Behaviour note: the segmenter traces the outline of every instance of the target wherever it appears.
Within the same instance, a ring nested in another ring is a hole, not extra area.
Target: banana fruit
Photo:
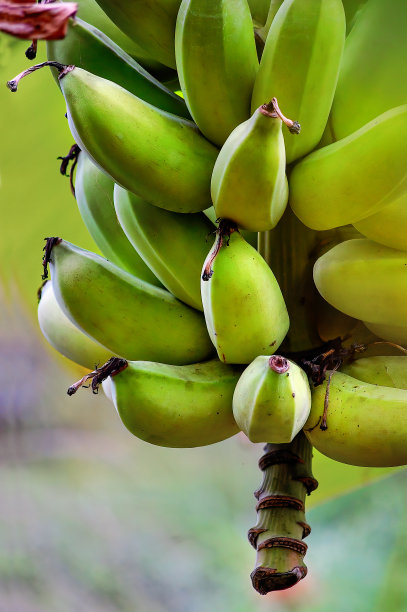
[[[251,95],[258,66],[257,54],[250,11],[246,0],[183,0],[177,18],[175,40],[176,63],[182,91],[191,115],[204,135],[211,141],[221,146],[235,127],[250,117]]]
[[[252,95],[252,111],[275,96],[287,115],[296,119],[303,127],[301,137],[297,138],[285,133],[285,139],[287,163],[292,162],[310,152],[320,141],[327,122],[338,77],[345,38],[345,16],[341,0],[285,0],[272,21],[267,37]]]
[[[309,415],[311,408],[311,393],[307,376],[303,370],[293,362],[278,355],[259,356],[244,370],[236,386],[233,398],[233,413],[237,424],[252,442],[269,442],[278,444],[291,442],[303,427]]]
[[[383,386],[407,390],[407,356],[373,356],[359,359],[350,363],[345,364],[341,368],[341,372],[367,383]]]
[[[400,345],[407,348],[407,323],[403,325],[396,325],[384,323],[372,323],[364,320],[364,325],[374,334],[385,341],[395,344]]]
[[[407,251],[407,192],[398,197],[374,214],[354,224],[356,229],[362,234],[369,239],[394,249]]]

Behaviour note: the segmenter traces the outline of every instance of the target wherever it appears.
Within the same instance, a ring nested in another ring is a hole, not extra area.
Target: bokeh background
[[[404,570],[407,558],[407,471],[359,468],[337,464],[316,453],[313,470],[321,486],[308,500],[307,518],[312,527],[307,555],[308,577],[291,590],[262,597],[253,591],[249,578],[254,562],[254,552],[248,544],[246,532],[256,521],[253,492],[262,480],[257,465],[262,449],[239,436],[211,447],[181,450],[154,447],[134,438],[121,424],[111,404],[102,396],[83,390],[72,398],[66,395],[67,388],[83,371],[57,353],[44,342],[36,322],[36,291],[41,282],[41,262],[44,236],[60,236],[82,247],[98,251],[80,219],[67,179],[60,175],[57,157],[67,153],[71,144],[62,96],[47,69],[24,80],[15,95],[0,86],[0,573],[0,612],[264,612],[300,611],[305,612],[374,612],[407,610],[407,583]],[[3,84],[28,65],[24,52],[28,45],[0,34],[0,80]],[[42,48],[37,61],[46,59]]]

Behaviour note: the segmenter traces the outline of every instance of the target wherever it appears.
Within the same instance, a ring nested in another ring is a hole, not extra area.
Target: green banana
[[[189,119],[190,115],[184,101],[172,92],[151,75],[139,64],[99,30],[78,18],[70,22],[67,34],[64,39],[47,41],[47,51],[48,59],[67,65],[74,65],[84,69],[96,75],[107,79],[116,83],[143,100],[161,109]],[[56,71],[53,71],[56,77]]]
[[[315,388],[312,394],[312,405],[310,415],[304,427],[304,431],[310,442],[317,450],[330,458],[347,464],[370,467],[387,467],[407,464],[407,390],[370,384],[341,372],[335,372],[330,381],[329,396],[327,392],[328,380]],[[320,425],[326,414],[326,429],[321,429]]]
[[[234,226],[222,221],[217,232],[217,238],[204,264],[201,283],[202,300],[208,332],[222,362],[243,364],[249,363],[259,355],[276,352],[289,328],[289,317],[280,289],[272,271],[258,252],[246,242]]]
[[[82,150],[78,157],[75,182],[75,195],[81,216],[89,232],[103,255],[113,263],[142,280],[157,286],[162,286],[160,282],[136,251],[125,235],[116,216],[113,199],[114,183],[111,178],[99,169]]]
[[[267,38],[268,33],[276,15],[284,0],[269,0],[268,5],[268,10],[266,16],[266,18],[255,31],[257,36],[258,36],[264,45]]]
[[[402,105],[385,113],[351,135],[341,140],[316,151],[307,156],[294,167],[290,177],[290,204],[294,212],[304,224],[313,229],[323,230],[357,222],[373,214],[405,193],[407,189],[407,105]]]
[[[51,282],[48,281],[42,288],[38,308],[38,319],[40,328],[48,343],[61,354],[76,363],[87,368],[93,368],[104,363],[112,356],[112,352],[79,330],[64,313],[60,307],[55,297]]]
[[[177,15],[181,0],[97,0],[99,5],[116,25],[133,40],[152,58],[167,66],[175,68],[174,34]]]
[[[380,338],[388,342],[397,344],[407,348],[407,324],[401,325],[396,325],[384,323],[372,323],[364,320],[364,325],[374,334]]]
[[[407,80],[401,76],[405,73],[405,67],[407,59],[407,39],[406,35],[407,13],[407,3],[403,0],[369,0],[362,9],[346,41],[340,73],[331,113],[330,124],[336,139],[344,138],[386,111],[407,102]]]
[[[344,7],[346,19],[347,29],[348,34],[358,19],[364,6],[367,4],[368,0],[342,0]],[[347,43],[345,42],[345,54]],[[345,57],[342,62],[343,67]]]
[[[323,298],[336,308],[348,315],[364,321],[382,325],[406,326],[407,318],[407,253],[386,247],[365,239],[352,239],[337,245],[317,260],[314,266],[314,280],[317,288]]]
[[[269,11],[270,3],[275,5],[276,1],[281,3],[282,0],[248,0],[248,3],[254,25],[258,27],[264,25],[266,22]]]
[[[182,0],[177,19],[175,41],[176,63],[182,91],[190,112],[202,133],[211,141],[221,146],[235,127],[250,117],[250,101],[258,64],[252,21],[247,0]]]
[[[252,102],[252,111],[274,96],[278,98],[281,107],[289,117],[295,117],[304,128],[300,139],[285,133],[287,163],[290,163],[314,149],[322,137],[328,118],[336,86],[345,38],[345,17],[342,2],[338,0],[285,0],[272,21],[267,37],[253,91]]]
[[[342,366],[340,370],[344,373],[366,383],[407,390],[407,356],[383,356],[378,356],[362,358]]]
[[[275,227],[283,214],[288,200],[288,185],[285,170],[286,164],[285,149],[282,128],[283,119],[290,125],[290,129],[298,129],[293,122],[288,120],[281,114],[275,97],[269,104],[265,104],[256,110],[250,119],[236,127],[223,146],[215,163],[211,183],[211,195],[217,217],[231,219],[240,227],[257,232],[271,229]]]
[[[168,447],[193,447],[209,445],[223,440],[237,433],[239,429],[233,418],[232,405],[233,392],[242,368],[226,365],[217,360],[211,360],[206,362],[183,366],[177,366],[145,361],[129,362],[127,368],[102,382],[106,395],[111,395],[118,413],[125,427],[134,435],[152,444]]]
[[[395,199],[392,203],[388,204],[374,214],[359,221],[354,224],[357,230],[366,237],[376,242],[395,249],[407,251],[407,192]]]
[[[208,238],[214,231],[213,225],[203,213],[184,215],[164,210],[150,205],[137,196],[116,185],[114,192],[114,203],[118,219],[128,239],[146,263],[169,291],[179,299],[198,310],[203,310],[200,288],[200,273],[208,251]]]
[[[233,413],[237,424],[252,442],[269,442],[278,444],[291,442],[303,427],[309,415],[311,407],[311,393],[307,376],[303,370],[293,362],[277,355],[270,356],[259,356],[244,370],[236,386],[233,398]]]
[[[166,291],[143,281],[122,270],[102,257],[57,238],[48,239],[44,264],[50,262],[52,282],[57,300],[67,316],[83,331],[115,353],[129,359],[143,359],[160,361],[178,365],[198,362],[210,357],[213,351],[202,314],[183,304]]]

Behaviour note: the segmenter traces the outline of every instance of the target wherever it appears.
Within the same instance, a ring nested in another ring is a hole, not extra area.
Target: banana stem
[[[312,531],[305,519],[305,497],[317,488],[318,484],[312,474],[312,446],[301,431],[290,444],[267,444],[264,449],[265,453],[259,461],[259,466],[263,473],[263,481],[261,487],[254,494],[257,500],[256,510],[258,514],[257,524],[248,531],[248,539],[257,552],[255,568],[251,575],[253,587],[261,594],[266,594],[271,591],[287,589],[294,585],[307,575],[307,568],[303,560],[308,547],[302,540]]]
[[[21,79],[30,74],[42,68],[47,66],[56,68],[58,71],[58,79],[60,80],[69,72],[73,70],[76,67],[72,65],[64,65],[58,62],[54,61],[46,61],[39,64],[34,65],[20,73],[15,77],[11,80],[7,82],[7,86],[11,92],[16,92],[18,88],[18,85]]]

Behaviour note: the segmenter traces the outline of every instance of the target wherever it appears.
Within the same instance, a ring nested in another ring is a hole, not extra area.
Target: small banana
[[[226,363],[248,364],[259,355],[276,352],[289,328],[289,318],[282,294],[273,273],[259,253],[244,240],[234,225],[221,220],[215,242],[205,261],[202,273],[201,288],[202,299],[207,328],[211,339],[216,348],[220,360]]]
[[[407,251],[407,192],[398,197],[392,202],[386,205],[376,213],[354,224],[356,229],[362,234],[369,239],[389,247],[400,250]]]
[[[366,383],[383,386],[407,390],[407,356],[382,356],[365,357],[344,365],[341,368],[341,372],[346,374]]]
[[[293,362],[278,355],[259,356],[244,370],[237,384],[233,398],[233,413],[237,424],[252,442],[269,442],[277,444],[291,442],[303,427],[309,415],[311,407],[311,393],[307,376],[303,370]]]

